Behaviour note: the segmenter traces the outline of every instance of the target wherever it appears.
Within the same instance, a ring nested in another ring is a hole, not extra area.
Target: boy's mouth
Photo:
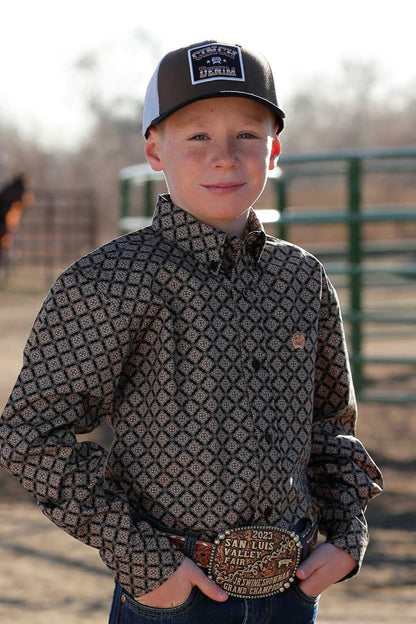
[[[201,186],[206,189],[218,193],[227,193],[236,191],[243,187],[245,183],[220,183],[218,184],[205,184]]]

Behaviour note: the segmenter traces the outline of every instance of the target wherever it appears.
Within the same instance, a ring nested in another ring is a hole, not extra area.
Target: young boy
[[[2,463],[35,495],[44,514],[70,534],[97,549],[117,580],[110,619],[111,623],[172,622],[241,622],[314,623],[319,594],[334,582],[357,573],[368,541],[364,510],[368,500],[381,491],[381,474],[354,434],[356,408],[337,296],[320,263],[304,250],[266,235],[252,208],[279,156],[284,114],[278,106],[270,65],[260,56],[240,46],[208,41],[177,50],[163,57],[148,87],[143,116],[146,156],[153,169],[164,172],[170,194],[159,197],[152,226],[120,238],[82,258],[60,276],[43,305],[26,345],[24,365],[1,421]],[[93,430],[105,417],[115,432],[110,453],[91,442],[77,443],[76,434]],[[314,549],[318,527],[327,540]]]

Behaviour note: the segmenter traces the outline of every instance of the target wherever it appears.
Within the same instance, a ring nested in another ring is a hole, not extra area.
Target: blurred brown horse
[[[33,194],[27,191],[28,179],[24,174],[20,174],[0,190],[0,263],[4,255],[4,251],[12,247],[23,210],[29,204],[33,202]]]

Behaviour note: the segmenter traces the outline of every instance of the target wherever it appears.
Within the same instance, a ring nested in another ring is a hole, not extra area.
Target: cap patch
[[[239,47],[226,44],[211,43],[189,49],[188,53],[192,85],[215,80],[222,80],[245,81],[245,76],[242,55]]]

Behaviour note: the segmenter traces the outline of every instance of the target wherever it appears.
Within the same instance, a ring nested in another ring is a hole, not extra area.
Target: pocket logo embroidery
[[[303,349],[305,345],[305,335],[301,333],[294,333],[292,337],[292,342],[294,349]]]

